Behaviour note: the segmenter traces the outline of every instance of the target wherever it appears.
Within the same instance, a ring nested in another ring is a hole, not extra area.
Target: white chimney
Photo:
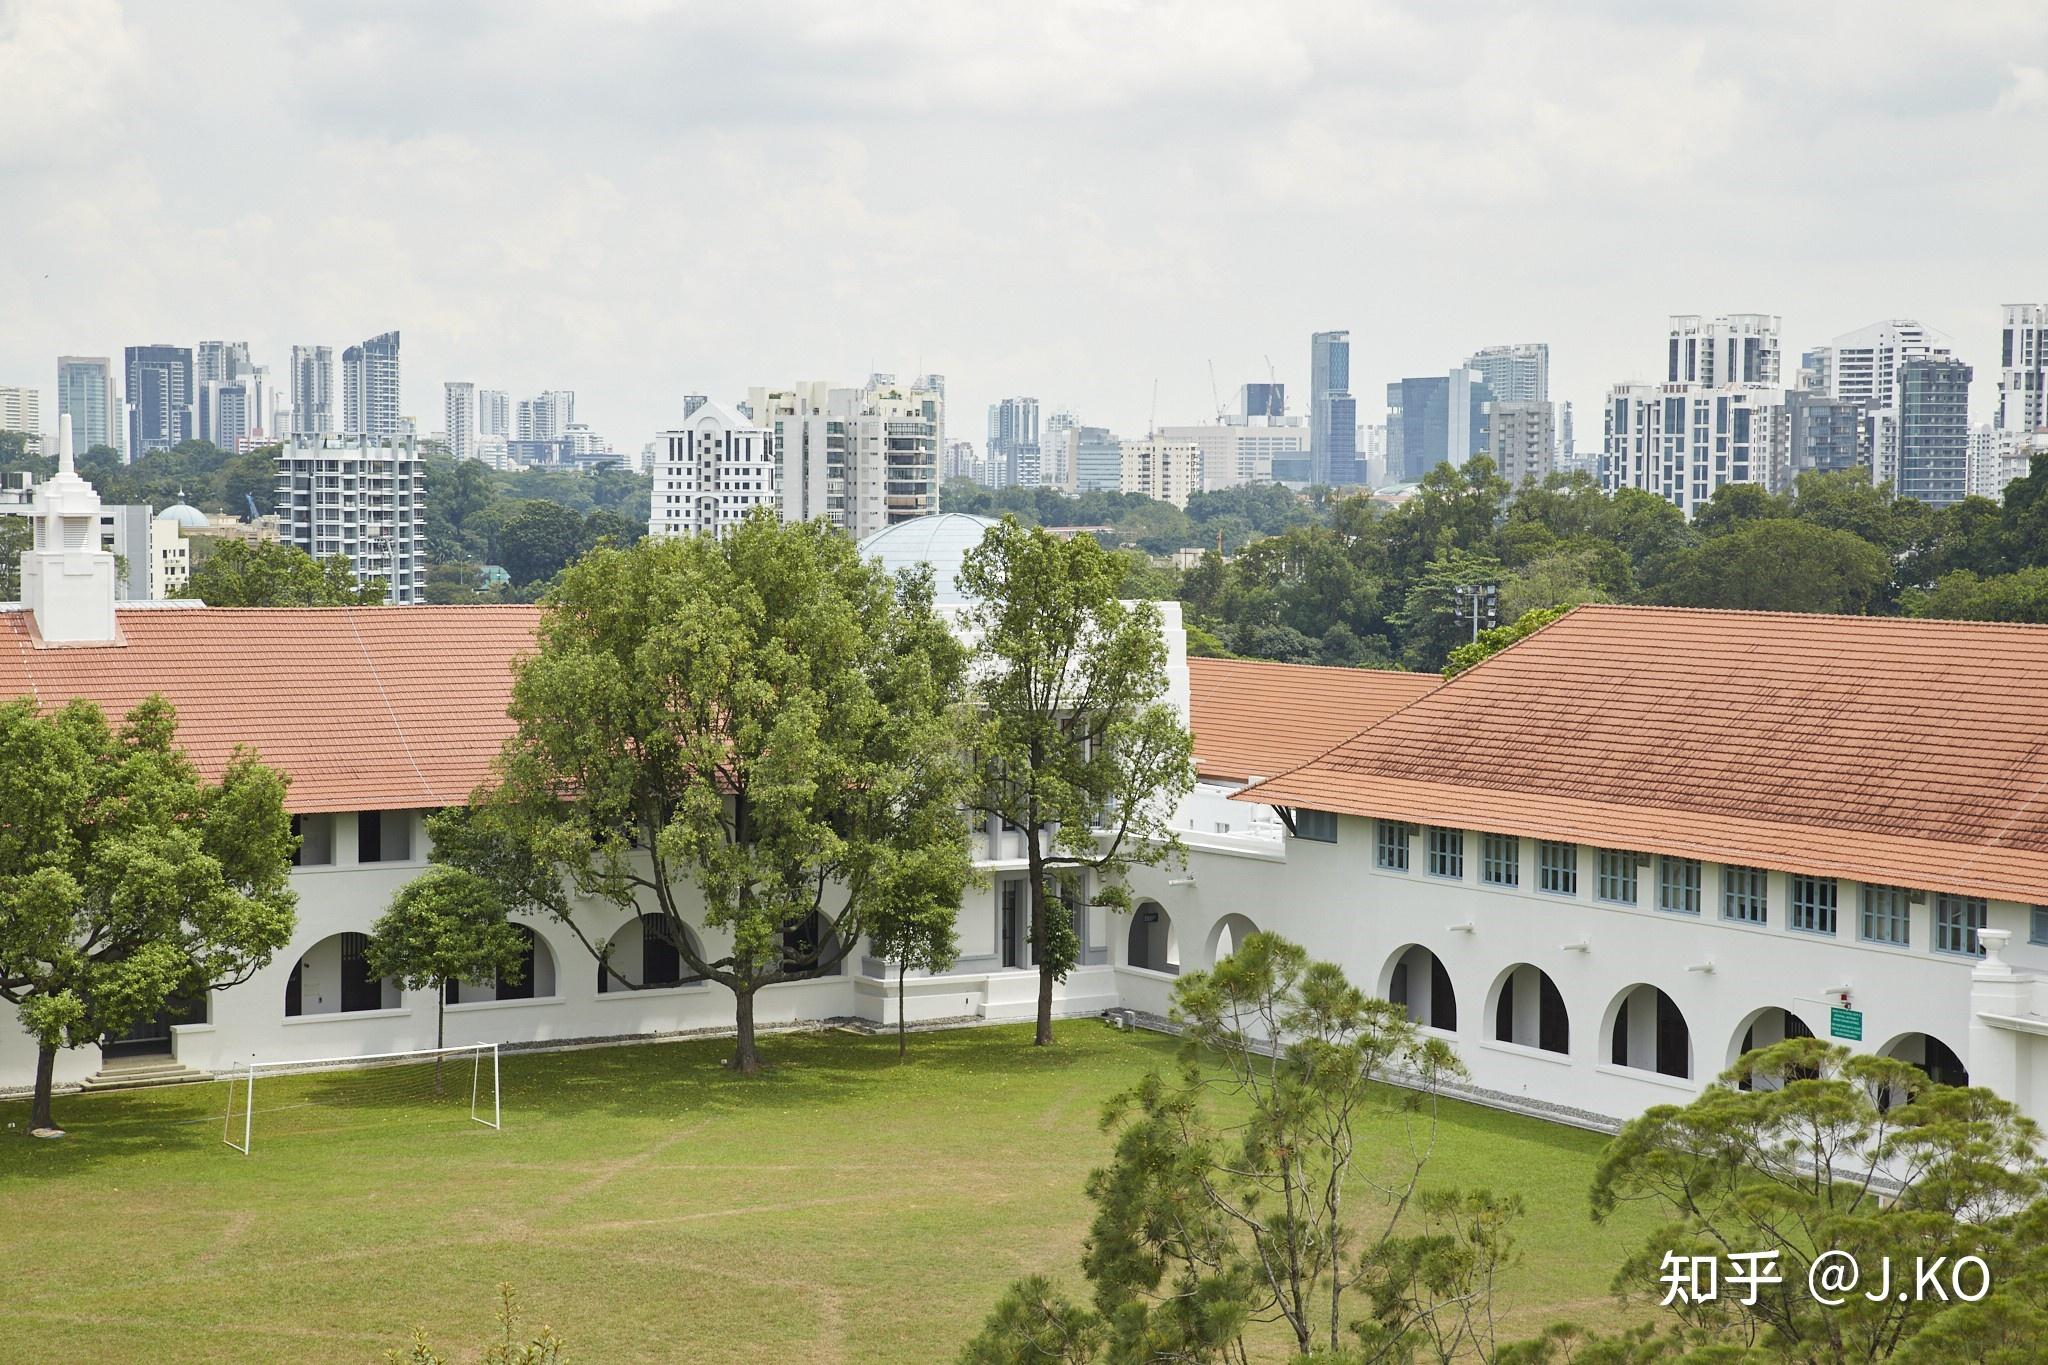
[[[35,487],[32,507],[33,545],[21,555],[22,600],[33,613],[39,635],[48,644],[112,644],[118,639],[115,615],[115,555],[103,548],[100,525],[100,499],[92,486],[75,472],[70,415],[60,417],[57,475]]]

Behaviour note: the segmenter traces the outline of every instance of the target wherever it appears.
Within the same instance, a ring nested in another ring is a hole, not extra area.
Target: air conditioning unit
[[[1907,895],[1907,902],[1912,905],[1923,905],[1927,903],[1928,896],[1925,890],[1908,890]]]

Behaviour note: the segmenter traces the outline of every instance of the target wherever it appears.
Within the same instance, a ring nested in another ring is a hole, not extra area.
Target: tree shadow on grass
[[[621,1121],[725,1118],[768,1109],[817,1109],[821,1116],[853,1099],[887,1094],[904,1104],[969,1102],[983,1089],[1060,1077],[1067,1084],[1095,1082],[1105,1100],[1152,1068],[1170,1064],[1173,1042],[1164,1038],[1113,1033],[1088,1020],[1071,1020],[1051,1047],[1032,1046],[1030,1024],[919,1033],[899,1063],[895,1036],[834,1031],[764,1034],[765,1071],[749,1078],[726,1068],[731,1040],[717,1037],[548,1052],[507,1051],[501,1056],[503,1121],[507,1128],[599,1118]],[[16,1178],[45,1179],[96,1166],[115,1166],[182,1152],[215,1151],[231,1166],[246,1159],[225,1143],[228,1081],[56,1099],[56,1116],[70,1136],[50,1141],[26,1139],[27,1101],[0,1102],[0,1186]],[[490,1131],[470,1121],[470,1066],[456,1063],[445,1068],[441,1096],[433,1096],[429,1063],[400,1067],[268,1076],[256,1083],[255,1147],[397,1135],[447,1126]]]

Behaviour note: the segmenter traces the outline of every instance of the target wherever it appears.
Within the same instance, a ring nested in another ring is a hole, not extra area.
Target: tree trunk
[[[756,1047],[754,1011],[754,996],[751,989],[743,989],[736,992],[736,1046],[730,1065],[733,1070],[743,1075],[756,1075],[761,1069],[761,1061]]]
[[[445,1047],[445,1002],[447,984],[445,980],[436,984],[437,1012],[437,1031],[435,1071],[435,1097],[440,1098],[443,1094],[443,1057],[440,1050]]]
[[[907,1051],[907,1024],[904,988],[907,971],[907,953],[905,959],[899,960],[898,997],[899,1031],[899,1062],[905,1058]]]
[[[56,1130],[52,1115],[52,1094],[56,1048],[44,1045],[39,1050],[29,1131],[33,1133],[39,1130]]]
[[[1053,1043],[1052,1012],[1054,969],[1046,950],[1046,912],[1043,864],[1038,843],[1040,832],[1035,826],[1029,833],[1028,844],[1030,859],[1028,882],[1031,913],[1031,941],[1039,972],[1035,1045],[1046,1046]]]

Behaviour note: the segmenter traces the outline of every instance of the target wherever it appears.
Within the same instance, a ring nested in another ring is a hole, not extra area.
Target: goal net
[[[228,1072],[223,1142],[247,1156],[259,1132],[268,1139],[366,1130],[415,1128],[423,1124],[479,1125],[496,1130],[501,1124],[499,1045],[491,1043],[393,1053],[275,1062],[252,1061]]]

